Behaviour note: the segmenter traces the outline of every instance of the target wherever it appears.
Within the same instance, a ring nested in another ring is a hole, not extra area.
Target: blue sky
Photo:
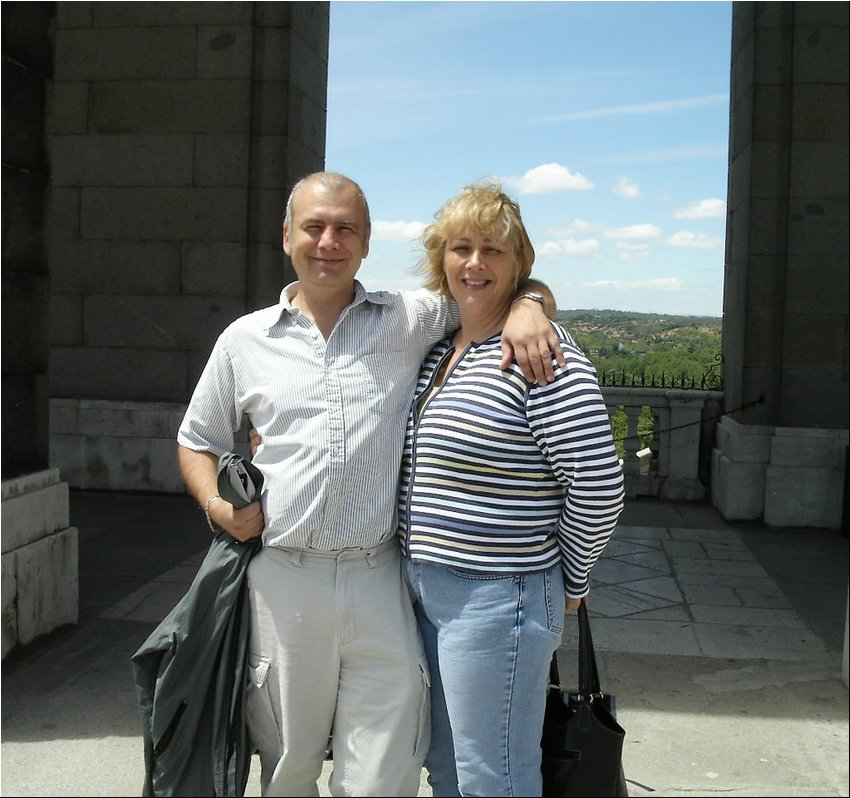
[[[552,287],[560,308],[594,308],[672,314],[721,316],[722,306],[727,168],[731,25],[731,2],[384,2],[333,0],[330,5],[330,34],[326,168],[345,173],[361,183],[369,201],[373,222],[372,248],[358,277],[371,290],[419,286],[411,268],[420,254],[417,237],[441,205],[467,183],[494,176],[519,203],[537,255],[532,274]]]

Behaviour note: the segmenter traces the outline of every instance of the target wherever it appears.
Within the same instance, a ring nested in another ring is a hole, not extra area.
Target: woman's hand
[[[565,611],[577,611],[579,607],[582,603],[586,605],[588,604],[589,593],[580,598],[576,598],[566,597],[565,604]]]
[[[249,430],[249,441],[252,460],[255,456],[259,446],[262,442],[261,436],[255,428],[251,427]]]

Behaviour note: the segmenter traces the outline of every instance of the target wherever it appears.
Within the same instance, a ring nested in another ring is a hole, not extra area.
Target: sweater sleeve
[[[609,417],[593,366],[567,333],[558,328],[563,341],[567,365],[562,368],[557,367],[555,380],[545,386],[533,385],[529,388],[526,404],[529,426],[560,483],[564,486],[564,504],[559,518],[557,535],[562,557],[567,595],[574,599],[588,594],[590,571],[609,541],[623,508],[624,492],[624,477],[614,444]]]

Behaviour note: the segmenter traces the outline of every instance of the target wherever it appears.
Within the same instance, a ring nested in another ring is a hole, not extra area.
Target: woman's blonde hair
[[[495,180],[486,180],[465,187],[437,211],[434,222],[424,229],[422,236],[423,252],[415,270],[423,276],[424,287],[447,296],[450,294],[443,264],[448,239],[469,228],[491,239],[499,245],[509,247],[515,256],[516,262],[515,288],[529,278],[535,255],[534,250],[522,220],[519,205],[504,193],[499,182]]]

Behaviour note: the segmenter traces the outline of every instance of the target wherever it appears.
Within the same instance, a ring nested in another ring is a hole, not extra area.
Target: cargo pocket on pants
[[[261,760],[276,763],[282,755],[283,750],[280,720],[278,716],[280,709],[280,699],[275,680],[270,678],[272,663],[269,657],[249,654],[248,659],[247,677],[246,720],[252,742],[259,752]]]
[[[419,666],[421,682],[420,700],[418,710],[418,726],[416,742],[414,752],[414,757],[423,763],[429,749],[431,736],[430,673],[426,657],[421,656],[419,660]]]

